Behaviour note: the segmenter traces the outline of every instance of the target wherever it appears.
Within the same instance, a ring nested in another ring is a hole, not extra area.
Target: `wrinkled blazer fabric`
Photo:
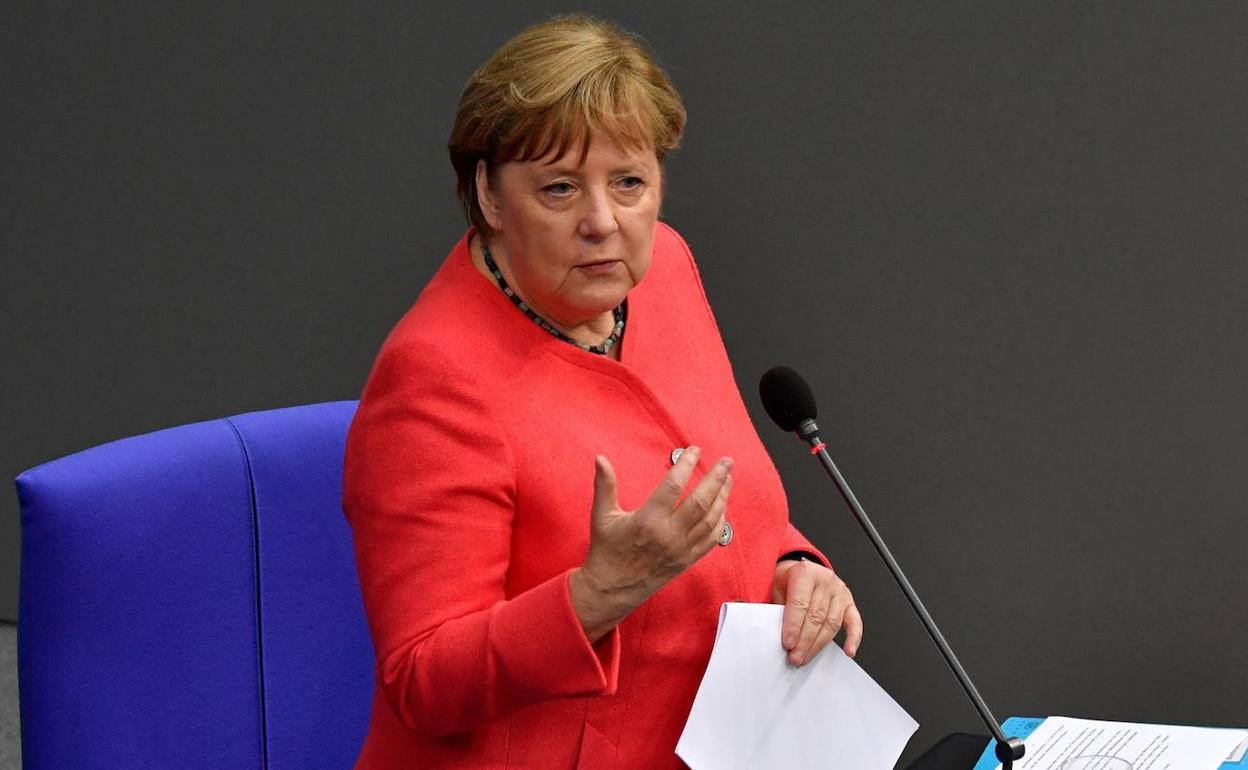
[[[681,768],[674,750],[713,646],[720,605],[726,601],[768,602],[776,559],[797,549],[822,556],[791,524],[780,480],[746,411],[690,251],[676,232],[662,222],[656,227],[651,268],[628,296],[628,320],[618,362],[557,340],[526,317],[471,263],[467,233],[382,344],[349,432],[344,471],[344,510],[352,527],[361,589],[378,662],[370,728],[356,767],[361,770],[449,768]],[[723,455],[734,457],[734,486],[727,514],[735,535],[645,601],[601,641],[590,645],[569,600],[568,575],[587,555],[595,454],[607,456],[617,472],[619,501],[626,511],[639,507],[671,467],[673,449],[692,445],[704,448],[692,485]]]

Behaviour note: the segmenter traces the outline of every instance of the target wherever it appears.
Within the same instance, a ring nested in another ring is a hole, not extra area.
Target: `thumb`
[[[614,470],[607,458],[598,454],[595,458],[595,467],[593,513],[595,520],[618,508],[617,489],[617,482]]]

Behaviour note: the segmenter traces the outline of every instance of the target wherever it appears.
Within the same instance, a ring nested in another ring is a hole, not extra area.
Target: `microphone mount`
[[[996,741],[995,755],[1002,764],[1001,770],[1012,770],[1013,763],[1024,756],[1025,748],[1023,741],[1016,737],[1007,736],[968,676],[866,513],[861,506],[820,439],[818,426],[812,417],[801,421],[794,432],[803,441],[810,445],[812,454],[818,457],[861,527],[885,563],[965,692]]]

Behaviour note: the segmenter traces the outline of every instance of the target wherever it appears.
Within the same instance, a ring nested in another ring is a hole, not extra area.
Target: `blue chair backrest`
[[[210,768],[214,770],[350,768],[363,742],[373,687],[373,652],[362,607],[349,528],[340,509],[345,435],[357,402],[335,402],[253,413],[173,428],[106,444],[33,468],[17,478],[22,520],[22,555],[18,639],[23,765],[28,770],[115,768]]]

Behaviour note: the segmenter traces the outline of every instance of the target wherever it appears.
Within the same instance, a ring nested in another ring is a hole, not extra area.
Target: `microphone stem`
[[[1009,770],[1013,761],[1022,757],[1022,743],[1019,739],[1005,736],[1004,732],[973,684],[881,537],[864,511],[817,435],[804,429],[799,434],[809,442],[860,525],[887,566],[962,687],[997,742],[996,756],[1003,762],[1003,770]]]

